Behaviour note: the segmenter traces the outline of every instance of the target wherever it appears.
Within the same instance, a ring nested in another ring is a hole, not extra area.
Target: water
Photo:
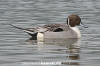
[[[64,66],[99,66],[100,64],[100,22],[100,14],[99,16],[100,10],[100,0],[0,0],[0,66],[36,66],[44,65],[51,66],[55,65]],[[35,41],[31,42],[33,41],[28,42],[26,41],[30,36],[25,33],[24,32],[17,29],[13,28],[9,25],[6,24],[14,24],[14,25],[26,28],[32,27],[39,24],[61,23],[65,23],[67,15],[71,14],[73,13],[77,14],[82,18],[82,22],[86,24],[89,27],[86,29],[80,27],[80,29],[82,36],[80,40],[75,40],[75,43],[73,39],[68,42],[64,41],[64,40],[55,42],[37,43]],[[71,44],[69,43],[73,41],[73,43]]]

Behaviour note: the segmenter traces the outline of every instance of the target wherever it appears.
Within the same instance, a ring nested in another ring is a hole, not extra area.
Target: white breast
[[[76,32],[77,38],[78,38],[82,37],[81,36],[80,30],[76,27],[70,27],[74,32],[75,34]]]

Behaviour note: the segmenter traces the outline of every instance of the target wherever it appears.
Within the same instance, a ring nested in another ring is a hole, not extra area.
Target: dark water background
[[[64,66],[99,66],[100,64],[100,0],[0,0],[0,66],[33,66],[37,65],[34,63],[36,62],[38,66],[43,65],[43,63],[41,64],[40,62],[45,62],[44,64],[45,66],[45,63],[50,63],[46,65],[49,66],[55,65]],[[80,45],[80,49],[75,48],[73,49],[68,50],[68,47],[66,47],[66,41],[65,43],[57,44],[59,43],[53,44],[54,43],[46,44],[33,42],[31,43],[26,41],[29,37],[29,35],[28,35],[22,31],[19,30],[11,27],[12,26],[6,24],[10,24],[14,24],[14,25],[26,28],[33,27],[34,25],[41,24],[60,23],[65,23],[67,15],[72,14],[72,13],[77,14],[82,18],[82,22],[83,22],[90,28],[85,29],[80,27],[82,36],[79,43]],[[52,65],[51,62],[54,62]],[[57,63],[58,62],[60,63]]]

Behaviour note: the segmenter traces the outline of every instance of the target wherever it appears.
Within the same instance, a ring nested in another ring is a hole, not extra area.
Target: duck
[[[68,16],[66,20],[66,23],[62,24],[48,24],[41,26],[39,26],[31,28],[24,28],[18,27],[14,25],[10,24],[12,26],[18,29],[20,29],[27,33],[31,36],[30,40],[33,40],[42,41],[43,43],[44,39],[51,38],[66,38],[64,39],[69,38],[75,38],[79,39],[81,36],[80,29],[79,31],[78,27],[75,27],[81,25],[85,27],[86,28],[88,27],[84,25],[81,20],[80,16],[79,16],[75,14],[72,14]]]

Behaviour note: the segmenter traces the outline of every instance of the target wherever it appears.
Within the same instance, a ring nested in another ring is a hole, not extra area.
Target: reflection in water
[[[79,54],[80,44],[79,43],[79,39],[46,39],[45,42],[37,42],[38,46],[38,50],[44,50],[47,45],[54,45],[55,46],[55,45],[60,47],[64,47],[65,48],[66,46],[67,50],[66,48],[66,55],[68,56],[64,57],[67,59],[63,61],[60,61],[61,64],[74,65],[80,65],[79,62],[80,57]],[[62,49],[57,48],[57,51],[61,51]],[[55,48],[56,48],[57,47],[55,47]],[[49,48],[49,50],[50,50],[50,49]],[[52,51],[53,51],[53,50],[52,49]]]

